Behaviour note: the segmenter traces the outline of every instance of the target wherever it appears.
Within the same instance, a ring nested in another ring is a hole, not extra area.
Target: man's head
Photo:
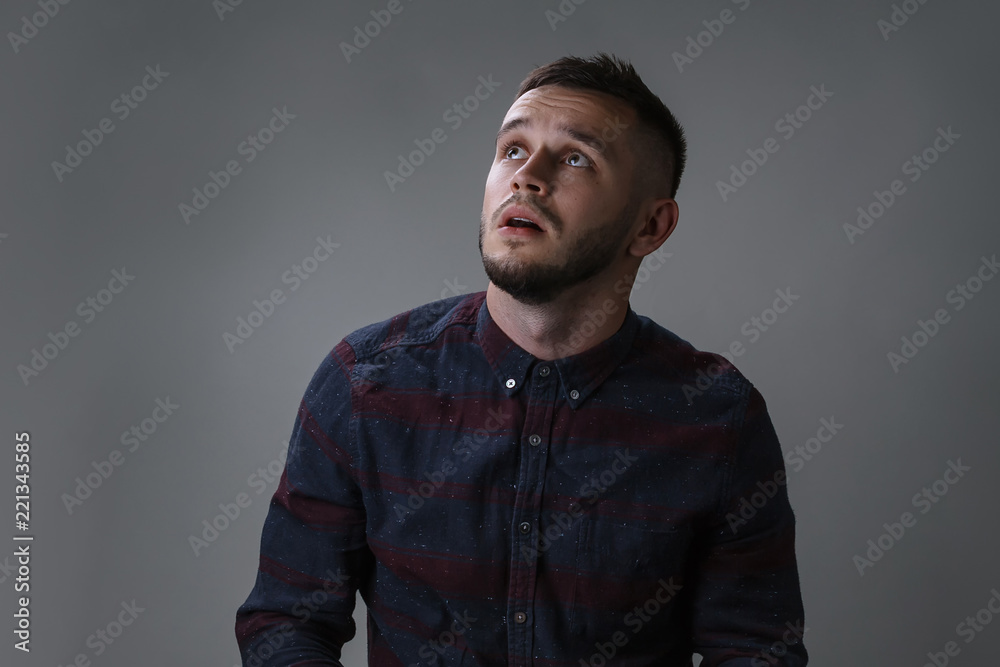
[[[486,183],[479,244],[487,274],[493,284],[525,304],[545,304],[574,286],[606,287],[630,272],[672,232],[678,218],[675,196],[687,152],[682,128],[661,101],[651,93],[628,63],[602,53],[592,59],[566,57],[532,71],[521,85],[498,133],[496,154]],[[541,231],[516,227],[525,223],[510,218],[524,218],[537,224]]]

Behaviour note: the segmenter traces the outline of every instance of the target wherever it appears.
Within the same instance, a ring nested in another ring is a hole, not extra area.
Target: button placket
[[[551,363],[537,367],[528,377],[527,385],[522,388],[526,406],[521,442],[527,445],[521,453],[518,476],[519,481],[514,506],[513,556],[510,563],[509,616],[514,622],[508,635],[508,648],[513,659],[511,665],[530,665],[534,639],[530,616],[525,610],[533,607],[538,558],[537,530],[542,504],[541,500],[548,453],[547,440],[542,434],[549,433],[554,415],[554,404],[558,383],[551,380],[552,374]],[[530,558],[524,554],[533,554]]]

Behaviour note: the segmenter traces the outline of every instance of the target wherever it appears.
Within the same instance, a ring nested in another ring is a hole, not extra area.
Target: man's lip
[[[532,222],[538,226],[543,232],[547,231],[546,226],[543,222],[543,217],[537,212],[521,205],[511,205],[506,208],[501,216],[500,227],[507,227],[513,218],[523,218]]]

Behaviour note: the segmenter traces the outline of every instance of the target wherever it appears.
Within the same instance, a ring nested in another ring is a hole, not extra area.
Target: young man
[[[690,665],[693,652],[703,655],[703,666],[806,665],[803,613],[794,548],[794,520],[786,492],[781,450],[761,394],[721,356],[699,351],[630,307],[628,297],[642,258],[658,250],[678,223],[676,193],[685,162],[686,140],[676,119],[624,61],[602,54],[590,59],[564,58],[533,71],[523,83],[501,126],[484,196],[479,245],[489,282],[487,291],[437,301],[352,332],[325,358],[308,386],[295,421],[286,466],[264,526],[257,583],[237,614],[236,632],[245,665],[340,665],[341,647],[357,632],[351,617],[358,591],[368,606],[369,665]]]

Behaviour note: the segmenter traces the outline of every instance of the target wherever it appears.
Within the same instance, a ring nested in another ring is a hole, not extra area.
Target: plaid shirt
[[[323,360],[305,392],[294,424],[286,464],[265,521],[256,584],[236,615],[236,634],[245,665],[340,665],[341,647],[357,633],[352,617],[357,591],[368,605],[368,663],[379,667],[420,665],[689,666],[694,651],[704,656],[703,666],[806,665],[803,612],[794,547],[794,519],[786,492],[782,452],[760,392],[722,357],[701,351],[623,303],[606,302],[606,312],[627,308],[624,323],[614,335],[578,355],[541,361],[510,341],[489,314],[484,291],[437,301],[352,332]]]

